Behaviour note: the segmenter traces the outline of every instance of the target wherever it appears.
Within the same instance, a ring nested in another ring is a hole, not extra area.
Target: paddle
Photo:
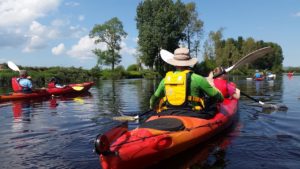
[[[259,49],[252,52],[248,54],[239,60],[233,65],[231,67],[227,68],[222,72],[218,74],[214,75],[214,78],[221,76],[221,75],[226,73],[230,71],[238,68],[259,58],[272,51],[272,48],[270,47],[265,47],[260,49]],[[166,62],[170,59],[172,59],[174,56],[175,55],[168,51],[167,50],[161,49],[160,54],[162,59]],[[131,117],[131,119],[129,115],[128,120],[138,120],[136,119],[140,116]],[[144,113],[142,114],[144,115],[150,112],[148,111]],[[125,118],[125,116],[121,116],[124,118]],[[126,118],[127,120],[127,117]]]
[[[224,70],[224,71],[217,74],[215,74],[213,78],[216,78],[230,71],[238,68],[248,63],[250,63],[259,58],[262,57],[273,50],[272,49],[271,47],[265,47],[254,51],[248,54],[239,60],[233,65],[225,69]],[[278,105],[266,104],[242,92],[241,93],[241,94],[261,104],[262,105],[264,105],[263,108],[284,110],[287,109],[287,106],[283,105]],[[160,53],[162,58],[165,62],[169,59],[170,59],[175,56],[171,53],[167,51],[162,49]]]
[[[233,65],[225,69],[224,68],[224,72],[220,72],[219,74],[215,74],[214,77],[215,78],[221,76],[221,75],[226,73],[230,71],[238,68],[248,63],[250,63],[255,60],[263,56],[272,51],[272,48],[270,47],[265,47],[254,51],[248,54],[239,60]],[[174,57],[174,54],[166,50],[162,49],[161,48],[160,54],[163,60],[166,62],[170,59]]]
[[[12,61],[8,61],[7,64],[9,68],[15,71],[21,72],[20,71],[20,70],[18,66],[14,63]]]
[[[266,110],[266,109],[271,110],[269,109],[274,110],[274,109],[277,110],[285,111],[289,108],[285,105],[281,104],[274,105],[272,104],[268,104],[261,101],[257,99],[252,97],[245,93],[241,91],[240,90],[240,94],[241,94],[254,101],[260,104],[261,106],[262,104],[262,108]]]
[[[141,117],[152,112],[156,112],[155,111],[151,109],[149,110],[148,110],[140,114],[136,112],[132,113],[126,113],[126,115],[124,115],[121,111],[120,115],[121,113],[121,116],[113,117],[114,120],[123,121],[133,121],[141,119],[139,118]]]

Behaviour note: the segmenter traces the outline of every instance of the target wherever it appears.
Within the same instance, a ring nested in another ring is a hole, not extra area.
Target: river
[[[99,81],[86,95],[70,98],[58,97],[46,100],[31,100],[0,103],[0,168],[16,168],[20,169],[43,168],[64,168],[69,169],[76,168],[97,169],[101,168],[97,154],[93,152],[93,142],[98,133],[102,133],[121,123],[113,118],[124,112],[129,113],[146,111],[149,106],[149,98],[157,86],[158,81],[141,79],[127,79],[125,80],[107,80]],[[300,120],[300,91],[298,90],[300,82],[300,76],[289,77],[280,75],[275,81],[250,81],[243,77],[233,77],[232,79],[242,91],[266,103],[287,105],[288,110],[265,110],[257,103],[245,97],[241,97],[239,105],[239,116],[237,122],[228,130],[202,144],[163,162],[151,168],[172,168],[176,169],[187,168],[215,168],[238,169],[242,168],[249,169],[264,169],[268,168],[279,169],[298,169],[300,165],[300,131],[298,127]],[[129,122],[129,128],[135,128],[139,122]],[[0,87],[1,94],[9,91],[6,87]]]

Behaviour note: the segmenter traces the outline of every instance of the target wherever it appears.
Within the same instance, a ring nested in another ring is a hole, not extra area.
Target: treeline
[[[160,49],[162,48],[172,52],[180,46],[188,47],[193,57],[198,57],[200,52],[200,41],[203,37],[203,23],[199,17],[196,8],[196,4],[192,2],[186,4],[180,1],[164,0],[146,0],[139,3],[137,10],[137,14],[136,18],[137,24],[137,28],[139,32],[138,51],[139,51],[138,58],[143,64],[163,74],[172,67],[163,62],[159,54]],[[195,70],[196,71],[201,74],[205,74],[217,66],[229,67],[242,57],[255,50],[263,47],[270,46],[273,48],[273,52],[251,64],[249,64],[233,73],[247,74],[252,73],[254,69],[265,70],[269,70],[276,73],[282,71],[283,56],[281,47],[277,44],[272,42],[265,42],[262,40],[257,41],[250,37],[251,38],[244,39],[243,37],[223,39],[222,34],[223,28],[215,32],[210,32],[209,36],[203,45],[203,62],[196,65]]]
[[[132,64],[126,69],[122,66],[117,66],[113,72],[111,69],[105,69],[101,70],[99,67],[95,67],[89,70],[81,68],[71,67],[26,67],[18,65],[21,70],[27,70],[29,75],[32,77],[32,81],[36,84],[41,87],[45,86],[50,81],[52,77],[56,77],[60,79],[63,84],[76,83],[81,83],[87,81],[97,81],[101,79],[110,79],[133,78],[155,78],[158,74],[152,71],[146,70],[139,70],[139,68],[136,64]],[[13,77],[18,77],[19,73],[9,69],[6,64],[2,64],[2,70],[0,70],[0,86],[5,86],[10,85],[10,79]]]
[[[275,73],[279,73],[282,72],[282,63],[284,58],[281,47],[277,44],[272,42],[265,42],[261,40],[256,41],[252,38],[243,39],[243,37],[239,37],[236,39],[230,38],[226,39],[222,39],[222,29],[218,30],[220,31],[214,32],[210,32],[209,37],[204,43],[203,62],[197,65],[195,69],[200,73],[207,72],[218,66],[229,67],[236,63],[240,59],[253,51],[268,46],[272,47],[273,51],[265,56],[251,63],[247,64],[243,67],[236,70],[232,73],[239,74],[252,74],[256,69],[261,70],[266,70],[271,71]]]

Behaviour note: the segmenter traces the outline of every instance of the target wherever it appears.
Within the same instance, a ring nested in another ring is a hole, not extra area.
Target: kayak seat
[[[154,120],[153,120],[143,123],[138,127],[143,128],[147,128],[160,130],[169,131],[177,131],[185,129],[185,127],[181,120],[174,118],[159,118]]]

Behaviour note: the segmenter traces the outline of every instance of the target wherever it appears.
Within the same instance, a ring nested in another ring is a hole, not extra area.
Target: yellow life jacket
[[[204,100],[201,98],[194,96],[188,96],[189,94],[190,82],[190,74],[189,76],[190,70],[184,70],[186,71],[178,72],[173,72],[171,71],[167,73],[164,81],[165,89],[165,97],[161,99],[160,103],[159,104],[158,112],[162,111],[163,110],[168,108],[166,107],[189,107],[188,101],[198,103],[197,106],[193,106],[192,109],[195,110],[200,110],[204,108]]]

